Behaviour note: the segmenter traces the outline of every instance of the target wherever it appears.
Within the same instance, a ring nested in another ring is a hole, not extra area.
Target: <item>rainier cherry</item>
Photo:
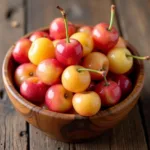
[[[26,63],[30,62],[30,61],[28,57],[28,52],[31,46],[32,42],[28,39],[23,38],[25,39],[20,39],[16,44],[13,50],[12,54],[16,62],[21,63],[19,64]]]
[[[92,116],[94,115],[100,110],[101,106],[101,100],[99,96],[96,92],[92,91],[87,91],[89,92],[76,93],[73,97],[72,101],[73,105],[74,108],[77,113],[83,116]]]
[[[89,54],[85,57],[84,57],[82,65],[86,68],[94,69],[97,70],[101,70],[105,71],[106,75],[107,74],[109,67],[109,63],[108,59],[103,53],[97,52],[93,52]],[[101,74],[93,73],[95,72],[90,72],[91,78],[93,80],[98,80],[103,79],[103,76]]]
[[[43,61],[38,65],[37,69],[36,74],[42,82],[46,84],[51,85],[57,82],[59,78],[62,73],[64,68],[60,62],[59,62],[55,59],[47,59]]]
[[[25,64],[21,64],[20,67],[19,65],[15,71],[15,77],[14,75],[16,85],[19,87],[20,87],[20,86],[24,81],[30,77],[36,76],[36,67],[37,69],[36,65],[35,65],[31,63],[23,63]]]
[[[58,39],[62,39],[66,38],[66,33],[65,24],[63,18],[56,18],[56,19],[51,22],[53,23],[51,23],[49,28],[50,36],[51,38],[55,40]],[[70,22],[68,24],[68,36],[71,36],[74,32],[75,34],[76,29],[74,25]]]
[[[20,92],[23,97],[29,101],[35,104],[39,104],[37,105],[44,103],[46,91],[48,90],[48,86],[42,82],[40,81],[38,77],[31,77],[29,78],[22,83],[20,87]]]
[[[37,65],[42,61],[49,58],[54,58],[55,56],[55,49],[53,44],[52,41],[46,38],[40,38],[38,39],[33,42],[31,47],[28,53],[28,56],[30,60],[33,64]]]
[[[101,73],[101,71],[85,68],[81,66],[76,65],[72,65],[72,66],[67,67],[64,71],[62,75],[62,83],[65,89],[67,89],[67,90],[75,93],[78,92],[82,92],[86,90],[89,86],[91,81],[91,79],[89,71],[92,72],[98,73],[99,74],[103,74],[103,70]]]
[[[52,86],[51,86],[48,90],[45,97],[45,102],[47,106],[49,109],[50,110],[57,112],[66,112],[72,108],[72,101],[73,93],[68,91],[60,84],[56,84]]]
[[[82,46],[77,40],[73,39],[69,39],[68,31],[68,27],[65,11],[61,8],[58,6],[57,7],[61,12],[64,18],[65,25],[66,31],[66,39],[60,40],[56,45],[55,52],[57,60],[63,64],[67,66],[72,65],[78,64],[80,61],[83,55],[83,50]]]
[[[132,55],[130,51],[126,48],[113,48],[113,49],[109,51],[107,55],[109,62],[109,70],[114,73],[118,74],[122,74],[126,73],[132,68],[133,64],[133,58],[137,59],[146,60],[150,59],[150,57],[149,56],[141,57]]]
[[[123,98],[126,97],[129,93],[130,95],[130,93],[132,90],[132,82],[131,81],[127,76],[123,75],[114,75],[113,79],[120,87],[122,92],[122,96]]]
[[[94,28],[92,33],[95,45],[95,47],[96,47],[103,52],[106,53],[116,45],[118,41],[119,35],[118,36],[118,31],[112,26],[114,18],[114,13],[115,7],[113,4],[111,7],[111,17],[110,24],[104,23],[97,24]]]
[[[107,81],[106,76],[104,76],[104,78],[105,80],[100,82],[100,83],[96,85],[95,92],[97,92],[97,95],[98,93],[101,99],[102,106],[112,106],[119,102],[119,101],[121,97],[121,89],[119,85],[115,82],[110,80],[111,81]]]

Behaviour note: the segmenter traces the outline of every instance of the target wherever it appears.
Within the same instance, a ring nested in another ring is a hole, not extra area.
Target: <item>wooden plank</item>
[[[28,0],[28,6],[27,13],[28,11],[27,23],[28,21],[27,30],[29,31],[34,30],[40,27],[47,25],[56,17],[60,17],[60,13],[59,12],[55,7],[58,5],[62,6],[69,14],[68,16],[71,21],[75,23],[82,23],[92,25],[102,21],[107,22],[109,21],[111,0],[100,0],[102,1],[94,0],[93,1],[87,0],[66,0],[65,2],[60,0],[46,0],[43,2],[39,0],[36,1],[36,3],[32,0]],[[129,117],[115,128],[112,130],[103,135],[99,138],[93,142],[86,143],[80,144],[70,144],[70,149],[73,150],[98,150],[102,149],[103,150],[107,150],[111,149],[116,150],[121,148],[126,149],[132,149],[141,148],[141,146],[143,146],[143,150],[147,150],[142,124],[140,118],[139,112],[136,107],[129,115]],[[46,150],[49,149],[55,149],[61,146],[62,149],[68,149],[68,145],[67,144],[63,144],[60,142],[56,142],[55,140],[55,147],[54,145],[54,141],[50,139],[36,129],[34,127],[30,126],[30,148],[39,150],[43,148]],[[122,146],[123,142],[120,141],[128,141]],[[136,141],[140,141],[139,144],[141,145],[137,145]],[[127,142],[130,142],[129,146],[125,144],[127,144]],[[132,133],[129,137],[129,135],[131,131],[132,129]],[[121,129],[122,132],[117,131]],[[39,140],[37,142],[37,135]],[[120,139],[119,144],[118,143],[118,139],[119,141]],[[139,124],[135,124],[135,122],[137,123]],[[39,12],[40,9],[40,14]],[[37,132],[38,134],[35,133]]]
[[[150,2],[146,0],[131,0],[133,1],[128,0],[124,1],[116,0],[117,9],[118,9],[120,24],[120,28],[121,26],[123,36],[128,40],[137,48],[141,55],[150,55],[149,49],[150,45],[150,29],[149,31],[150,24],[150,20],[148,19],[150,15]],[[150,76],[149,71],[150,69],[149,62],[145,62],[145,74],[146,72],[145,82],[142,94],[141,95],[140,108],[142,108],[143,120],[145,124],[146,129],[145,132],[147,136],[147,139],[149,145],[150,143],[150,120],[149,122],[150,115],[149,111],[150,105],[149,97],[150,97],[149,85],[150,81]]]
[[[120,124],[114,128],[110,139],[111,139],[110,144],[111,142],[111,150],[119,150],[117,149],[126,150],[126,149],[133,150],[146,150],[148,149],[147,146],[144,135],[143,128],[141,126],[141,122],[138,108],[136,106],[125,120],[120,123],[122,124]]]
[[[50,138],[45,135],[38,129],[32,126],[30,126],[30,150],[69,150],[69,144],[65,143],[50,139]]]
[[[26,123],[23,118],[18,115],[10,103],[6,93],[3,88],[2,78],[0,78],[0,90],[1,94],[0,99],[0,150],[26,150],[27,148],[27,138],[26,127]],[[24,27],[24,12],[22,0],[0,0],[0,11],[1,9],[0,18],[0,48],[1,46],[0,55],[0,68],[2,67],[2,63],[4,56],[8,49],[19,37],[23,35]],[[6,19],[6,13],[9,8],[13,8],[16,7],[18,8],[14,10],[16,11],[9,16],[11,17]],[[10,24],[14,19],[20,23],[20,28],[12,28]],[[1,73],[1,68],[0,70],[0,75]]]

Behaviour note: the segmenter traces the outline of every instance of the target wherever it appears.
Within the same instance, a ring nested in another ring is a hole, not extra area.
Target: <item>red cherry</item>
[[[116,75],[115,77],[114,75],[114,80],[120,87],[122,92],[122,96],[123,98],[129,94],[132,90],[132,83],[130,79],[124,75]]]
[[[55,21],[54,19],[50,25],[49,30],[51,38],[55,40],[58,39],[62,39],[66,38],[66,32],[65,28],[64,19],[62,18],[56,18]],[[75,34],[76,29],[74,25],[70,22],[68,22],[68,32],[69,38],[74,32]]]
[[[72,65],[78,64],[80,61],[83,55],[83,50],[82,46],[77,40],[73,39],[69,39],[68,28],[68,27],[65,11],[61,8],[58,6],[57,7],[61,12],[64,18],[65,25],[66,31],[66,40],[64,39],[59,41],[56,45],[55,52],[57,60],[63,64],[67,66]]]
[[[114,18],[114,11],[115,7],[113,4],[111,7],[111,17],[110,24],[104,23],[97,24],[94,28],[92,34],[95,45],[95,47],[102,51],[104,53],[106,53],[116,45],[118,41],[119,37],[118,31],[113,27],[112,26]]]
[[[29,40],[33,42],[37,39],[43,37],[45,37],[51,40],[51,39],[48,33],[46,32],[41,31],[37,31],[35,32],[30,36]]]
[[[29,39],[23,38],[19,40],[16,44],[13,50],[12,54],[16,62],[21,63],[19,64],[26,63],[30,62],[30,61],[28,57],[28,52],[30,48],[32,43]]]
[[[70,39],[70,43],[67,43],[66,40],[62,40],[57,43],[55,51],[56,57],[58,61],[67,66],[71,65],[75,65],[79,63],[83,55],[83,51],[82,46],[78,41],[74,39]]]
[[[111,81],[107,81],[105,74],[104,77],[104,81],[102,81],[98,84],[97,84],[95,88],[95,92],[97,92],[97,95],[98,93],[101,99],[102,106],[112,106],[118,103],[121,97],[121,89],[119,85],[115,82],[110,80]]]
[[[29,78],[22,83],[20,87],[20,92],[23,97],[29,101],[35,104],[39,104],[37,105],[44,103],[45,95],[48,89],[48,86],[42,82],[40,81],[38,77],[31,77]]]

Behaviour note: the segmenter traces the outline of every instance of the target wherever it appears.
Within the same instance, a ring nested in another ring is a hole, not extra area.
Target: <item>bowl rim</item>
[[[143,61],[139,60],[136,60],[140,66],[139,69],[139,73],[134,87],[131,93],[124,99],[117,104],[104,110],[100,110],[96,115],[88,117],[84,117],[77,114],[71,114],[54,112],[49,110],[47,110],[28,101],[20,95],[20,94],[16,89],[11,81],[8,76],[8,65],[9,61],[12,56],[12,51],[15,45],[15,44],[11,46],[5,56],[2,67],[2,74],[3,80],[5,87],[16,100],[24,106],[33,111],[35,111],[41,114],[48,116],[54,117],[60,119],[64,118],[62,119],[72,120],[73,118],[84,119],[82,118],[87,118],[94,119],[103,117],[115,114],[121,110],[128,106],[137,98],[143,87],[145,77],[144,70],[144,65]],[[44,31],[48,30],[48,27],[43,27],[45,28],[40,28],[31,32],[28,33],[24,36],[20,38],[26,38],[30,36],[33,32],[38,31]],[[132,49],[133,54],[139,55],[139,54],[135,48],[127,41],[125,41],[126,44],[130,51]],[[84,25],[76,25],[77,28],[82,26]]]

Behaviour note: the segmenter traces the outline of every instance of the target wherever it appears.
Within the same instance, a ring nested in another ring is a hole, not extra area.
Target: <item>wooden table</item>
[[[109,22],[110,10],[110,4],[116,4],[117,10],[115,25],[118,29],[121,36],[128,40],[137,48],[141,55],[149,55],[150,49],[150,1],[148,0],[23,0],[0,0],[0,64],[1,66],[5,54],[10,46],[25,33],[49,24],[55,17],[60,17],[60,13],[56,8],[57,4],[66,9],[69,18],[72,22],[93,25],[100,22]],[[69,144],[56,141],[50,139],[37,129],[25,122],[23,118],[16,112],[10,103],[2,83],[2,78],[0,78],[0,150],[146,150],[149,148],[150,140],[150,99],[149,101],[150,94],[149,90],[150,76],[148,72],[150,69],[149,62],[145,63],[146,81],[139,103],[129,115],[126,119],[113,129],[104,134],[96,140],[87,143],[77,144]],[[16,21],[20,24],[17,28],[11,27],[12,21]]]

